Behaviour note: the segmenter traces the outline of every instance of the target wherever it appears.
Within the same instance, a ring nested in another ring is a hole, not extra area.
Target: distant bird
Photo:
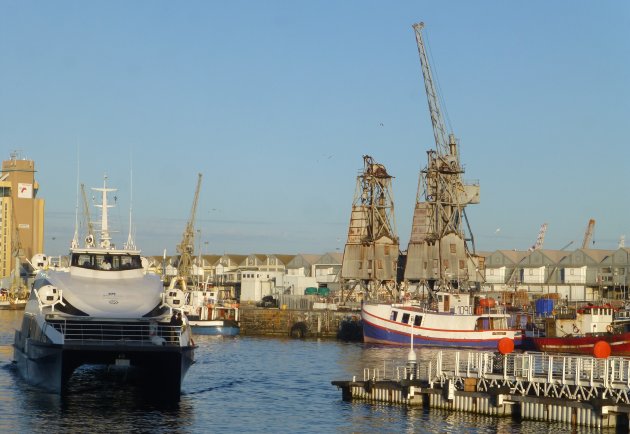
[[[380,125],[382,127],[385,125],[381,122]]]
[[[497,228],[495,231],[495,233],[497,233],[501,231],[501,228]]]

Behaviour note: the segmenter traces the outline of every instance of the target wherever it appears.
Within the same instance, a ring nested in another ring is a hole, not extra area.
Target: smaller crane
[[[193,202],[189,219],[186,225],[181,242],[177,247],[177,250],[180,254],[178,265],[178,278],[187,281],[192,279],[191,275],[192,269],[192,261],[194,254],[194,242],[195,232],[194,228],[196,212],[201,184],[202,176],[200,172],[199,174]]]
[[[540,228],[538,236],[534,245],[529,248],[529,251],[533,251],[542,248],[547,228],[547,223],[543,223]]]
[[[587,249],[592,240],[595,225],[595,221],[594,219],[590,219],[586,228],[582,245],[582,249]]]

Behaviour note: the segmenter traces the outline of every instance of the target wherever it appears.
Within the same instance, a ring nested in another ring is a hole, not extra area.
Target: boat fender
[[[611,354],[611,348],[609,343],[605,341],[600,341],[596,342],[593,348],[593,354],[595,358],[608,358]]]
[[[300,339],[306,337],[307,333],[308,333],[308,329],[305,323],[303,322],[296,322],[291,328],[290,333],[290,337]]]
[[[514,341],[507,337],[505,337],[500,339],[497,346],[498,350],[501,355],[506,355],[512,353],[514,350]]]

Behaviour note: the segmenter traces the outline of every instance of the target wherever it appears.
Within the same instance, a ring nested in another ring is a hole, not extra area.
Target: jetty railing
[[[545,396],[561,398],[580,399],[600,398],[613,400],[619,403],[630,404],[630,358],[610,357],[606,359],[600,359],[588,356],[568,355],[554,355],[530,352],[504,355],[490,352],[447,352],[439,351],[430,359],[405,364],[400,361],[391,361],[372,368],[364,368],[362,381],[405,380],[419,380],[428,387],[444,387],[449,384],[457,390],[464,390],[466,379],[476,379],[477,390],[485,391],[495,388],[507,388],[511,394]]]

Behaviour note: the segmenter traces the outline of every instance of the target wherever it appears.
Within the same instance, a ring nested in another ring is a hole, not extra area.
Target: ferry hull
[[[75,369],[83,365],[124,366],[138,373],[138,378],[147,386],[155,386],[154,392],[159,392],[161,397],[175,400],[179,400],[183,378],[194,361],[194,347],[134,345],[115,345],[48,344],[35,341],[31,339],[19,340],[20,331],[17,331],[14,347],[14,357],[19,375],[28,383],[54,393],[63,393]]]
[[[614,334],[607,334],[596,336],[564,337],[533,337],[527,339],[536,350],[549,353],[561,353],[578,354],[593,355],[594,347],[596,343],[602,341],[607,342],[610,346],[612,356],[630,356],[630,332],[626,333]]]
[[[424,327],[413,327],[413,341],[414,345],[446,347],[488,349],[496,349],[501,339],[508,338],[514,341],[514,346],[518,347],[523,343],[520,331],[511,329],[503,330],[490,330],[476,331],[472,329],[455,329],[449,330]],[[402,325],[388,319],[384,310],[369,312],[365,305],[362,311],[363,339],[365,343],[374,343],[392,345],[409,346],[411,342],[411,326]]]

